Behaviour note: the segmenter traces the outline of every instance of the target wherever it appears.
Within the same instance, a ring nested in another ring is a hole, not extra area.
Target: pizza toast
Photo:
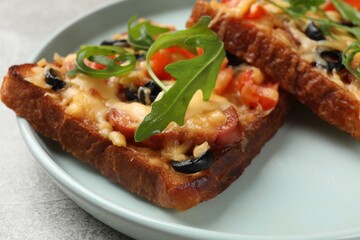
[[[258,69],[246,64],[237,65],[225,60],[217,77],[217,83],[209,100],[203,102],[200,91],[196,92],[189,106],[182,126],[172,122],[163,132],[154,135],[143,141],[134,141],[134,133],[146,114],[152,109],[147,100],[156,102],[161,94],[157,89],[157,98],[150,95],[154,89],[153,82],[146,69],[143,51],[134,52],[136,59],[135,68],[122,76],[94,77],[81,73],[69,74],[76,64],[76,55],[72,54],[62,57],[56,54],[52,63],[42,59],[37,63],[12,66],[4,78],[1,88],[1,100],[20,117],[25,118],[38,133],[59,143],[65,151],[69,152],[76,158],[90,165],[103,175],[120,185],[125,189],[164,208],[172,208],[183,211],[193,207],[203,201],[209,200],[219,194],[238,178],[267,141],[272,137],[284,122],[292,106],[292,97],[267,80]],[[258,96],[254,101],[242,100],[238,90],[234,91],[231,84],[245,79],[246,83],[241,83],[249,88],[261,89],[272,94],[274,101],[260,101]],[[128,41],[122,35],[110,43],[112,47],[119,43],[124,44],[129,48]],[[87,61],[87,65],[94,70],[104,70],[102,64]],[[178,54],[181,50],[172,48],[165,51]],[[258,83],[251,82],[256,74]],[[174,84],[174,79],[165,84]]]
[[[350,134],[355,138],[360,139],[360,103],[359,74],[354,71],[358,65],[357,53],[351,50],[358,46],[357,36],[353,34],[358,24],[358,20],[344,18],[340,12],[347,5],[341,1],[329,1],[313,10],[308,9],[299,17],[295,19],[295,5],[304,3],[294,1],[291,6],[288,1],[267,1],[237,0],[220,2],[214,1],[204,1],[200,0],[195,5],[187,26],[192,26],[194,22],[202,16],[208,16],[212,17],[211,29],[215,31],[224,42],[226,50],[240,58],[259,68],[274,80],[279,83],[280,87],[292,94],[302,103],[308,107],[323,120]],[[357,12],[355,8],[348,7],[347,10],[352,13]],[[335,4],[339,9],[334,8]],[[325,18],[322,14],[326,14]]]

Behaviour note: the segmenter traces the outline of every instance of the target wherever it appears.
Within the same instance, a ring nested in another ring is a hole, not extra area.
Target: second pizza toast
[[[200,17],[206,15],[212,18],[211,27],[225,43],[226,50],[261,69],[264,73],[268,75],[284,89],[292,94],[321,118],[360,140],[360,24],[359,2],[338,0],[322,1],[249,0],[226,0],[221,2],[215,1],[198,1],[194,7],[192,15],[188,22],[189,27]]]

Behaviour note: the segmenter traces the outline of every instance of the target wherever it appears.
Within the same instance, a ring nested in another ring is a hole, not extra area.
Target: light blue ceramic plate
[[[299,107],[286,124],[263,149],[243,175],[221,195],[186,212],[178,212],[159,208],[129,193],[63,151],[58,144],[38,136],[24,119],[19,119],[18,123],[25,141],[36,158],[45,170],[67,195],[92,215],[117,230],[138,239],[259,239],[336,239],[360,236],[360,143],[343,133],[319,120],[304,108]],[[190,13],[193,1],[189,0],[174,1],[156,0],[131,0],[108,5],[73,21],[55,34],[41,49],[32,60],[44,57],[51,59],[54,51],[64,55],[75,50],[82,44],[98,44],[101,40],[108,39],[114,34],[125,31],[127,20],[134,14],[182,28]]]

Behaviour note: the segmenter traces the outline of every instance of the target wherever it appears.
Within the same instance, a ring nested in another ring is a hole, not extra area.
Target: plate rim
[[[322,240],[335,238],[338,239],[349,239],[360,236],[360,227],[351,231],[336,231],[332,233],[322,234],[310,234],[293,236],[279,235],[264,236],[259,235],[236,234],[197,228],[174,223],[169,223],[144,216],[127,209],[114,203],[101,196],[97,193],[92,191],[77,181],[58,165],[53,160],[44,147],[40,143],[38,139],[38,135],[28,122],[24,118],[17,117],[17,123],[21,134],[29,150],[47,174],[55,183],[64,187],[77,197],[80,197],[92,205],[100,208],[104,211],[114,214],[124,220],[145,227],[158,231],[180,237],[185,237],[185,239],[204,239],[213,240],[217,239],[230,240],[257,240],[261,239],[274,240]],[[107,225],[113,227],[86,210],[73,199],[73,195],[65,194],[91,215]],[[131,233],[125,233],[130,236]],[[177,232],[181,232],[180,236]],[[121,231],[123,234],[126,231]]]
[[[285,235],[274,235],[268,236],[241,234],[230,233],[204,229],[188,226],[176,223],[170,223],[141,215],[116,204],[92,191],[77,181],[58,165],[53,160],[39,140],[37,134],[25,119],[17,117],[17,124],[21,135],[31,153],[48,175],[57,184],[64,187],[71,192],[72,196],[66,195],[79,205],[82,209],[86,210],[75,200],[73,196],[80,197],[92,205],[98,207],[102,210],[111,213],[125,221],[160,232],[187,239],[222,239],[226,240],[245,239],[253,240],[258,239],[264,239],[294,240],[301,239],[305,240],[315,239],[319,240],[333,238],[339,239],[360,237],[360,227],[351,229],[351,231],[344,230],[325,233],[327,234],[311,234],[291,236]],[[40,53],[64,31],[75,24],[82,19],[112,6],[130,1],[135,2],[136,0],[114,0],[107,3],[98,5],[61,25],[58,29],[41,43],[29,60],[33,62],[40,58]],[[118,231],[120,231],[113,227],[109,224],[88,211],[94,217]],[[131,236],[131,234],[124,231],[121,232]],[[145,0],[137,0],[139,1],[147,1]]]

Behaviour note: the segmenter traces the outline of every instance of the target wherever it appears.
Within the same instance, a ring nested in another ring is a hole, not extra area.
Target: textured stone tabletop
[[[108,227],[85,212],[64,194],[51,180],[42,169],[31,154],[21,137],[16,122],[15,114],[0,103],[0,212],[0,239],[32,239],[37,240],[52,239],[131,239],[130,238]],[[45,40],[64,24],[78,15],[111,1],[109,0],[64,0],[60,1],[46,0],[35,0],[31,1],[21,0],[1,0],[0,7],[0,71],[1,79],[6,73],[8,66],[27,62],[30,58],[41,46]]]

